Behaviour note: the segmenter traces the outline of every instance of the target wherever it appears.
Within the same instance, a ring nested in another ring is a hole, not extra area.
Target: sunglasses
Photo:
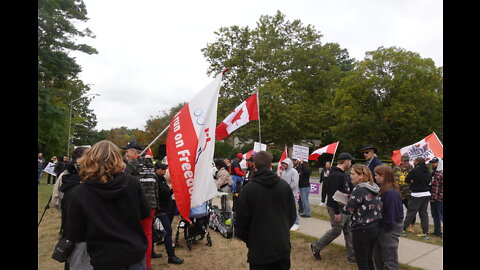
[[[365,154],[363,155],[368,154],[371,152],[362,152],[362,154]]]

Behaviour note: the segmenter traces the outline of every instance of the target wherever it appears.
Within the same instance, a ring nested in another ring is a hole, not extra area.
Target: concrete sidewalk
[[[399,262],[404,264],[429,270],[439,270],[443,269],[443,247],[425,243],[400,237],[399,242],[399,248],[398,252],[399,258]],[[300,218],[300,226],[297,232],[319,238],[328,230],[331,228],[330,222],[315,218]],[[345,246],[343,232],[338,238],[333,241],[334,243]]]

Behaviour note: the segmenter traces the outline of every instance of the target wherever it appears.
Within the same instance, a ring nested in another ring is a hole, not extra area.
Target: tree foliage
[[[214,34],[218,37],[215,42],[208,44],[202,51],[210,65],[208,73],[218,73],[228,66],[231,70],[225,74],[223,86],[220,92],[217,120],[221,121],[239,104],[255,91],[259,91],[260,99],[262,142],[283,144],[302,139],[318,139],[324,129],[328,129],[328,101],[332,95],[334,87],[352,66],[353,60],[349,58],[347,50],[334,43],[321,44],[322,35],[311,25],[304,26],[300,20],[289,21],[279,10],[274,16],[261,16],[255,28],[234,26],[221,28]],[[258,123],[251,123],[234,132],[236,136],[244,140],[258,137]]]
[[[48,156],[66,154],[68,139],[68,130],[70,111],[69,101],[77,99],[89,91],[89,87],[77,78],[81,68],[69,54],[72,50],[90,54],[98,53],[95,49],[85,44],[74,42],[77,37],[95,37],[88,28],[80,30],[73,23],[88,20],[85,4],[80,0],[38,0],[38,148]],[[72,109],[72,132],[75,141],[82,140],[82,134],[96,126],[96,117],[92,110],[88,109],[90,99],[82,99],[77,101]],[[79,129],[80,133],[74,134]]]

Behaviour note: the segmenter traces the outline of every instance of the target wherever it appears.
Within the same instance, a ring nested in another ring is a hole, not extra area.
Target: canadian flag
[[[216,139],[221,140],[225,138],[235,130],[244,125],[250,121],[254,120],[258,120],[259,116],[258,107],[258,96],[256,92],[243,102],[219,124],[216,128]]]
[[[240,163],[241,169],[245,169],[247,168],[246,161],[248,159],[253,156],[254,151],[253,149],[247,152],[248,153],[243,154],[243,158],[241,162]]]
[[[217,189],[211,171],[211,164],[213,159],[214,151],[215,132],[218,97],[220,87],[223,74],[219,74],[214,80],[202,90],[174,116],[170,123],[166,144],[166,149],[169,166],[169,171],[175,198],[178,209],[183,218],[189,221],[190,211],[191,207],[198,206],[217,195]]]
[[[282,166],[281,162],[287,158],[287,147],[285,147],[285,149],[281,156],[279,161],[278,164],[277,170],[277,174],[279,177],[283,169]]]
[[[406,146],[398,150],[394,150],[391,157],[392,160],[395,165],[399,165],[401,163],[401,159],[402,155],[407,154],[410,158],[410,164],[418,157],[423,157],[427,162],[434,157],[439,157],[443,160],[443,145],[435,133],[436,132],[432,132],[432,133],[423,139],[411,145]]]
[[[331,154],[335,154],[339,142],[338,141],[336,142],[320,148],[316,150],[309,155],[308,159],[317,161],[319,156],[326,153]]]

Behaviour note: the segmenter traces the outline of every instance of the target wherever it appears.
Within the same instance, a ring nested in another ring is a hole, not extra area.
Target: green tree
[[[262,15],[254,28],[234,26],[221,28],[214,34],[218,37],[215,42],[208,44],[202,51],[210,66],[207,73],[220,73],[227,66],[231,70],[224,75],[223,86],[220,91],[217,122],[222,121],[232,110],[255,91],[259,90],[262,140],[265,143],[290,144],[301,139],[319,139],[323,131],[328,128],[329,110],[329,100],[336,85],[352,66],[354,59],[349,58],[347,50],[334,43],[321,44],[322,35],[311,25],[304,26],[300,20],[290,21],[279,10],[274,16]],[[258,138],[258,123],[250,123],[234,132],[236,137],[243,141]]]
[[[89,54],[98,53],[95,49],[85,44],[74,42],[77,37],[94,37],[92,33],[88,28],[80,30],[75,27],[74,22],[88,20],[85,4],[80,0],[64,0],[60,1],[50,0],[38,0],[38,135],[38,148],[48,156],[53,155],[61,155],[66,153],[69,121],[69,102],[82,96],[90,90],[88,86],[78,79],[78,74],[82,69],[68,53],[72,51],[78,51]],[[72,134],[75,134],[76,126],[83,120],[88,122],[83,127],[90,128],[96,124],[95,116],[92,111],[88,109],[89,100],[85,99],[76,103],[75,109],[72,121]]]
[[[374,51],[367,52],[364,60],[360,62],[350,74],[342,79],[337,88],[333,105],[334,125],[332,129],[333,135],[340,140],[343,150],[350,151],[356,153],[361,146],[367,144],[372,144],[379,148],[381,157],[390,157],[392,151],[417,141],[434,131],[441,137],[443,133],[443,68],[435,66],[431,58],[421,58],[419,54],[395,47],[386,48],[380,47]]]

